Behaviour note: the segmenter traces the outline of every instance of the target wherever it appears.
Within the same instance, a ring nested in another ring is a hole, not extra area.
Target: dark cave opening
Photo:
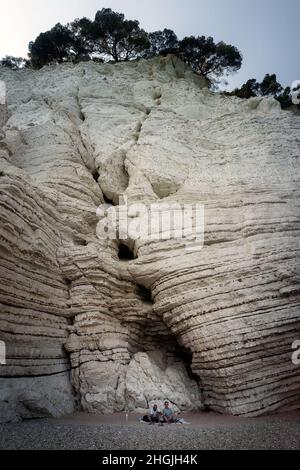
[[[177,356],[182,360],[186,367],[186,369],[190,378],[199,382],[199,377],[195,374],[193,373],[191,365],[192,363],[193,355],[191,351],[186,349],[179,344],[176,338],[175,338],[178,348]]]
[[[103,193],[103,197],[105,204],[113,206],[117,206],[116,205],[113,200],[109,198]]]
[[[173,343],[169,345],[170,347],[169,351],[173,354],[180,360],[181,360],[185,367],[189,378],[197,383],[202,392],[202,387],[200,378],[193,372],[192,368],[193,354],[191,350],[186,348],[182,345],[179,342],[175,335],[170,332],[170,337]],[[139,284],[136,284],[136,293],[142,301],[150,305],[154,306],[154,301],[151,290]],[[166,346],[164,338],[157,336],[157,344],[164,348]],[[144,328],[147,328],[146,323]],[[167,347],[166,351],[169,349]]]
[[[63,279],[68,288],[71,288],[72,284],[72,280],[68,279],[69,278],[65,278]]]
[[[121,243],[119,246],[119,250],[118,254],[119,260],[124,261],[131,261],[135,259],[134,255],[132,251],[129,247],[124,244]]]
[[[141,285],[137,285],[136,290],[137,295],[140,297],[143,302],[154,304],[152,297],[151,291],[143,286]]]

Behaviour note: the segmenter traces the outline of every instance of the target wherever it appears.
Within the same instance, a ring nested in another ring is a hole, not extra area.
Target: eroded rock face
[[[1,284],[0,339],[7,343],[7,366],[0,366],[0,413],[6,420],[32,416],[68,414],[77,407],[92,412],[110,412],[145,408],[150,402],[168,399],[182,410],[207,407],[221,412],[247,416],[300,407],[299,368],[291,362],[292,342],[300,337],[299,289],[299,172],[298,167],[300,118],[281,110],[275,101],[258,99],[244,101],[208,92],[204,80],[196,76],[177,59],[171,57],[113,65],[88,63],[47,67],[38,72],[27,70],[15,72],[0,68],[0,79],[7,81],[8,113],[0,141],[1,163],[0,189],[1,193]],[[130,202],[159,203],[172,202],[205,204],[205,245],[201,251],[190,252],[182,241],[163,240],[150,242],[125,240],[136,260],[125,259],[119,255],[119,240],[98,239],[97,207],[108,203],[117,205],[121,195]]]

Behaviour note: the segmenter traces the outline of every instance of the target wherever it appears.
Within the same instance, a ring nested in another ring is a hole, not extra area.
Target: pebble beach
[[[62,419],[42,419],[13,424],[0,425],[0,450],[7,450],[256,450],[296,450],[300,448],[300,412],[283,415],[251,419],[243,419],[217,415],[213,413],[205,413],[197,415],[185,416],[185,419],[191,423],[187,425],[169,425],[159,426],[140,423],[138,415],[130,415],[128,423],[123,415],[104,416],[88,415],[81,413]]]

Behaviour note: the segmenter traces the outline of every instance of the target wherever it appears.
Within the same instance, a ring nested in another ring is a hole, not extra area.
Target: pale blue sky
[[[181,39],[184,35],[212,35],[216,41],[223,40],[238,47],[244,55],[244,62],[241,71],[230,80],[231,86],[239,85],[252,77],[261,80],[266,73],[277,73],[279,81],[288,86],[292,81],[300,78],[300,0],[132,0],[0,0],[0,56],[9,55],[26,56],[29,41],[34,39],[39,33],[48,29],[58,22],[65,23],[77,17],[85,16],[93,18],[96,11],[104,7],[125,13],[126,17],[139,20],[142,27],[149,32],[167,27],[173,29]]]

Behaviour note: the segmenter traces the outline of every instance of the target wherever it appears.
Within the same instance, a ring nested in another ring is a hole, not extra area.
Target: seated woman
[[[163,411],[163,419],[165,423],[170,424],[175,422],[175,418],[173,410],[170,408],[169,404],[170,403],[166,401],[164,405],[165,407]]]

